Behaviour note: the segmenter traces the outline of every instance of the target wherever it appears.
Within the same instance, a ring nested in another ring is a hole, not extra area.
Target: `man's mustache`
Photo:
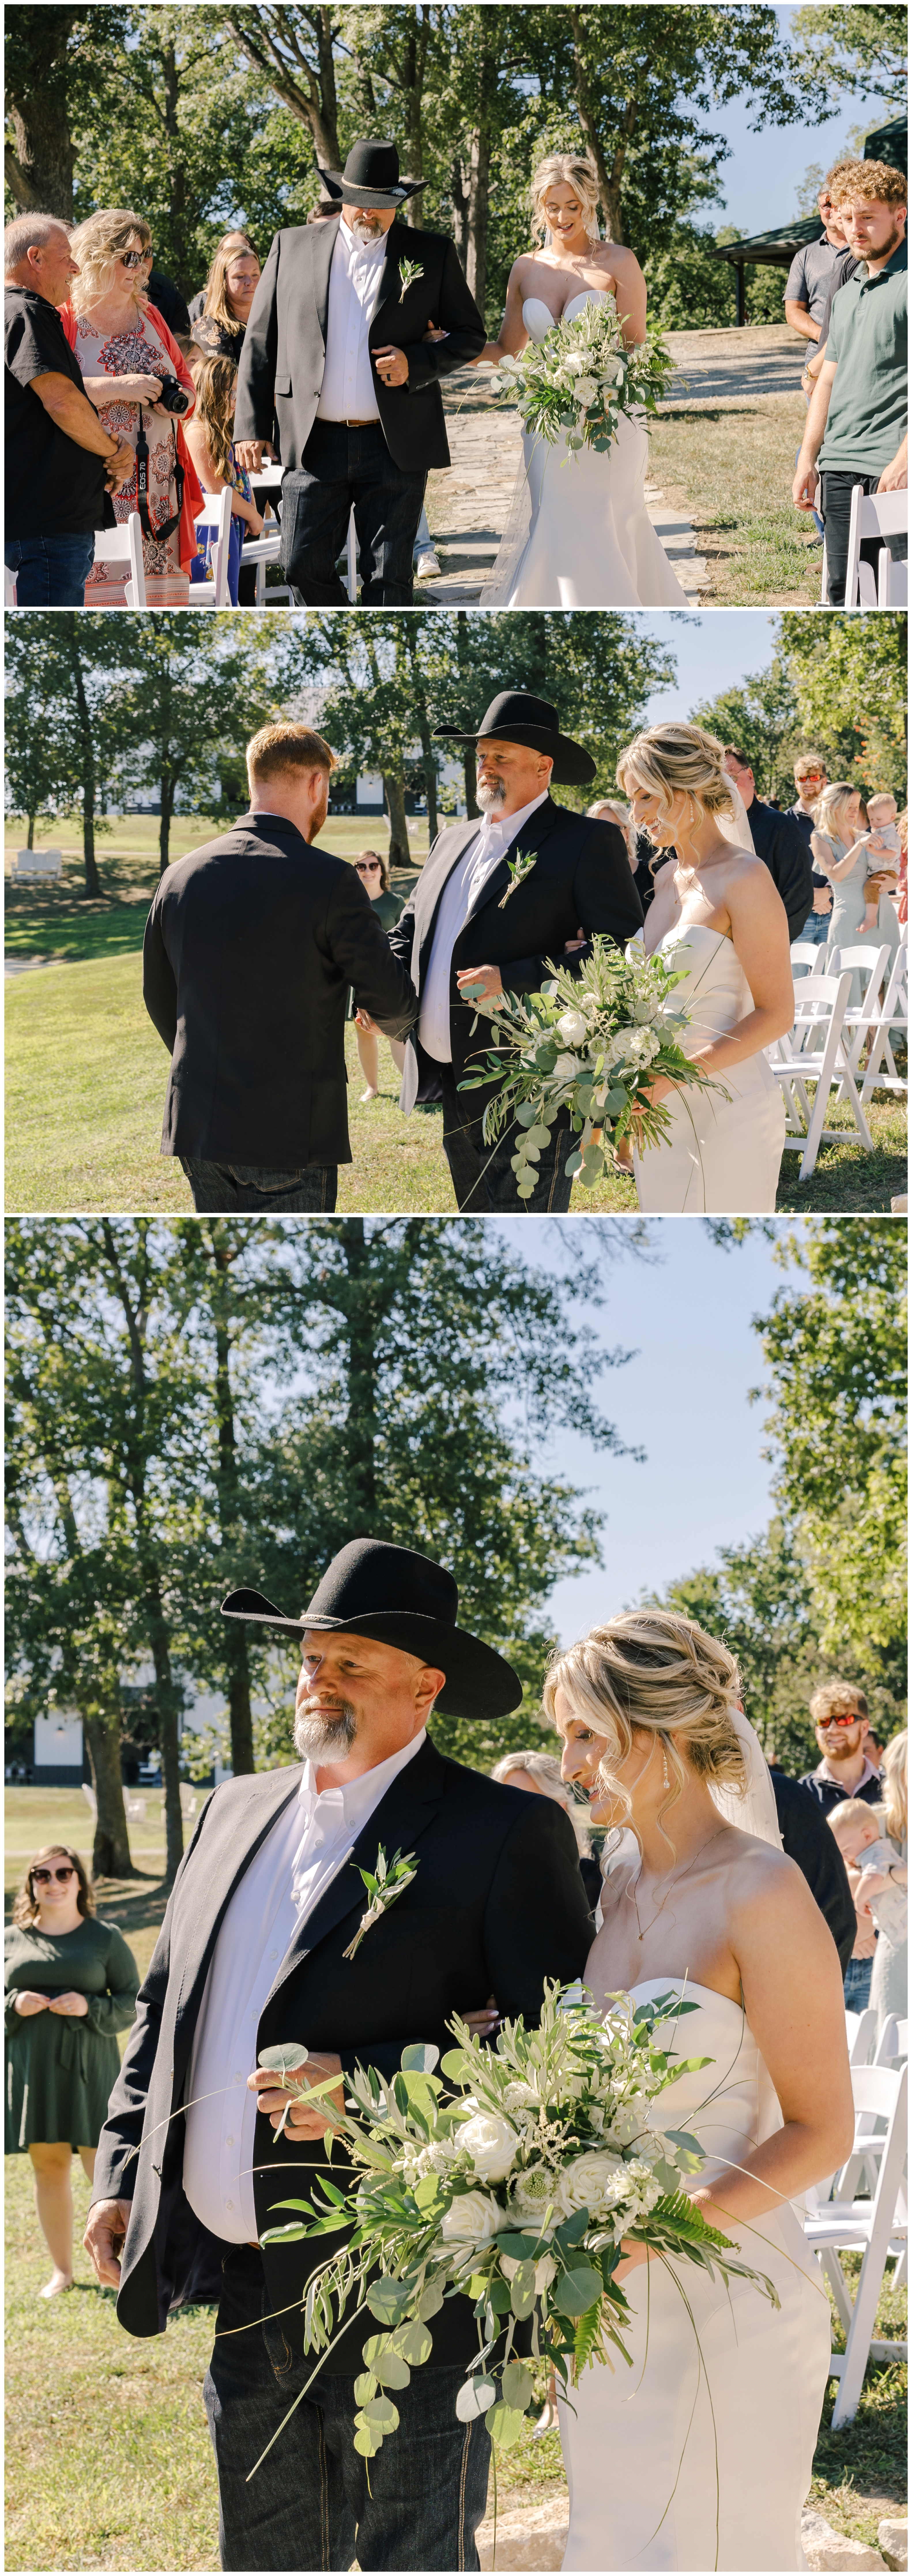
[[[305,1704],[296,1716],[294,1728],[295,1747],[302,1760],[328,1754],[341,1754],[350,1750],[357,1733],[356,1712],[351,1704],[340,1701],[327,1708],[308,1711]]]

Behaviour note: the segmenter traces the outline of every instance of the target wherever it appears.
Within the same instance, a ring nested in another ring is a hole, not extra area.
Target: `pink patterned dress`
[[[84,378],[143,373],[162,377],[175,373],[173,363],[149,316],[137,311],[129,330],[112,335],[100,330],[88,315],[76,318],[76,355]],[[149,449],[148,480],[149,519],[156,529],[178,512],[175,472],[176,422],[158,415],[148,406],[142,405],[142,418]],[[142,538],[148,606],[186,607],[190,580],[180,565],[180,526],[165,540]],[[100,561],[90,573],[85,589],[86,607],[125,606],[126,568],[122,574]],[[110,436],[129,440],[135,452],[140,423],[139,403],[113,400],[98,407],[101,421]],[[117,522],[125,522],[136,505],[136,480],[113,496]]]

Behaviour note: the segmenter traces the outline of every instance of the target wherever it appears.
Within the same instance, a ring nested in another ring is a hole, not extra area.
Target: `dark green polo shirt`
[[[825,356],[836,364],[825,433],[817,464],[824,470],[880,474],[897,452],[907,428],[907,245],[902,243],[883,269],[871,277],[863,266],[834,296]]]

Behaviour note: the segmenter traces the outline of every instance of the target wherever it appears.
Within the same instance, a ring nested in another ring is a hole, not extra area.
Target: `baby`
[[[900,846],[896,825],[897,803],[893,796],[885,792],[868,798],[867,809],[870,828],[867,838],[867,849],[875,868],[865,881],[863,891],[866,909],[860,928],[865,932],[877,928],[881,893],[897,881]]]
[[[830,1811],[827,1821],[834,1833],[846,1869],[857,1914],[865,1928],[879,1919],[874,1899],[905,1887],[907,1874],[895,1848],[883,1834],[884,1812],[861,1800],[847,1799]]]

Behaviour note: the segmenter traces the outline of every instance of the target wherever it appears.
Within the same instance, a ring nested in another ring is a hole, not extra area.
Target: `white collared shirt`
[[[317,417],[326,421],[371,420],[379,417],[367,335],[376,309],[387,244],[386,233],[368,247],[362,244],[342,218],[339,222],[331,262],[324,370]]]
[[[441,1063],[451,1063],[450,988],[453,949],[483,884],[549,794],[548,788],[518,811],[506,816],[485,815],[474,839],[466,847],[447,880],[438,911],[428,969],[421,995],[418,1039],[429,1056]]]
[[[427,1734],[424,1728],[405,1748],[343,1786],[317,1791],[312,1763],[305,1763],[297,1796],[281,1811],[233,1894],[220,1927],[200,2008],[187,2085],[187,2100],[196,2105],[185,2114],[183,2187],[194,2213],[214,2235],[234,2244],[255,2241],[257,2230],[252,2174],[257,2097],[246,2086],[256,2063],[257,2032],[262,2012],[292,1941],[348,1857],[355,1841],[394,1779],[419,1752]],[[296,2034],[306,2046],[307,2033]]]

